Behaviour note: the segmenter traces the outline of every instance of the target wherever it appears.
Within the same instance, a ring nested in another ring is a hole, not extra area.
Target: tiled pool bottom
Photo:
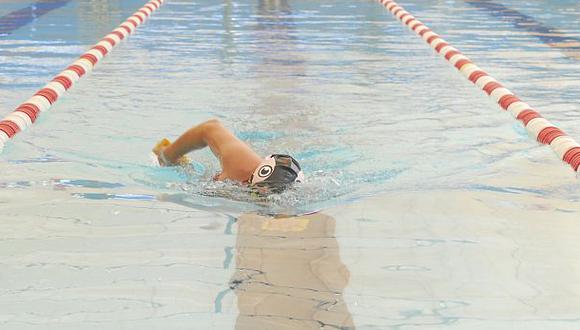
[[[237,218],[204,212],[165,202],[117,201],[94,201],[72,198],[68,192],[51,191],[21,192],[16,189],[3,189],[0,193],[1,229],[0,254],[0,329],[320,329],[342,328],[374,329],[421,327],[430,329],[444,327],[499,329],[514,328],[545,329],[572,329],[578,326],[580,297],[578,260],[580,249],[576,201],[545,201],[543,197],[506,193],[479,191],[402,192],[375,197],[353,205],[333,208],[307,217],[273,219],[247,214]]]

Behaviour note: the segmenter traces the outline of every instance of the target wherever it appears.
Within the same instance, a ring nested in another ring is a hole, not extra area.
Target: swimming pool
[[[106,328],[224,328],[354,326],[361,329],[416,326],[572,328],[577,324],[578,237],[579,192],[576,174],[555,157],[550,149],[529,139],[525,130],[373,1],[338,1],[168,2],[127,41],[122,44],[27,131],[18,135],[0,155],[0,238],[0,324],[5,328],[101,329]],[[574,2],[462,1],[419,1],[400,3],[569,134],[580,139],[578,48],[580,13]],[[31,21],[22,16],[0,38],[0,112],[7,114],[144,3],[140,1],[43,1],[52,5]],[[207,151],[193,155],[195,166],[184,171],[151,167],[147,152],[160,137],[174,138],[186,128],[211,117],[219,118],[262,153],[287,152],[297,156],[307,173],[308,184],[267,202],[246,200],[237,188],[208,181],[217,165]],[[38,4],[6,1],[0,3],[0,16],[9,18],[11,13]],[[320,213],[306,217],[271,220],[264,213],[302,213],[322,209]]]

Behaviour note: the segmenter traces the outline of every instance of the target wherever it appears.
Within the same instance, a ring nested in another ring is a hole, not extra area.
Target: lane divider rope
[[[541,143],[550,145],[559,158],[567,163],[576,171],[580,171],[580,145],[571,137],[544,118],[533,107],[519,99],[516,95],[506,88],[499,82],[473,63],[468,57],[463,54],[456,48],[452,46],[393,0],[377,0],[395,17],[414,32],[426,42],[439,54],[455,67],[459,72],[489,96],[503,109],[511,113],[516,119],[521,121],[531,136]]]
[[[0,121],[0,152],[2,151],[7,141],[12,138],[18,133],[25,130],[34,123],[40,114],[50,109],[53,104],[82,77],[91,72],[98,63],[117,45],[133,33],[142,24],[149,18],[152,13],[161,7],[165,0],[151,0],[96,44],[89,50],[83,54],[74,62],[63,71],[54,77],[49,83],[39,90],[28,100],[20,105],[10,114]]]

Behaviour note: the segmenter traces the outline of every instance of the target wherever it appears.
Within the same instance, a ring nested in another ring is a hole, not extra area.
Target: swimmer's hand
[[[157,157],[160,166],[174,166],[178,165],[182,166],[187,165],[191,163],[191,161],[188,157],[184,156],[180,157],[175,163],[169,162],[164,155],[164,150],[172,144],[166,137],[156,144],[152,151]]]

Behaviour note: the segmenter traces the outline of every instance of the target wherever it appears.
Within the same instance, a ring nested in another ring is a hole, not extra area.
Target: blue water
[[[526,229],[539,227],[538,210],[547,212],[540,217],[556,221],[578,217],[580,195],[577,175],[549,149],[530,139],[521,125],[487,98],[374,1],[278,1],[216,2],[204,1],[170,1],[127,41],[122,43],[88,76],[81,81],[30,129],[9,142],[0,157],[0,204],[5,223],[32,227],[31,235],[45,227],[55,231],[37,245],[27,245],[29,227],[8,227],[6,235],[30,252],[47,246],[63,253],[85,247],[83,236],[102,251],[149,251],[149,239],[173,252],[185,244],[204,245],[190,262],[202,264],[193,276],[224,300],[231,265],[221,268],[222,259],[207,251],[234,249],[230,232],[221,228],[242,214],[300,214],[322,210],[338,217],[336,238],[354,278],[349,305],[360,328],[412,325],[415,318],[434,317],[442,325],[462,319],[445,316],[445,309],[465,304],[440,296],[442,307],[401,307],[389,321],[362,309],[379,297],[390,297],[390,288],[372,276],[378,272],[410,272],[429,283],[433,265],[412,265],[413,255],[402,265],[376,263],[380,270],[371,271],[357,263],[358,258],[380,260],[383,251],[406,244],[421,248],[436,240],[444,247],[433,259],[446,260],[449,251],[458,256],[467,243],[483,237],[461,233],[467,223],[491,224],[497,233],[525,232],[508,227],[511,221]],[[580,11],[576,1],[470,1],[416,1],[400,2],[408,10],[575,139],[580,140],[580,88],[579,51]],[[0,25],[0,115],[6,115],[144,3],[136,0],[114,1],[75,0],[33,18],[19,17],[16,23]],[[210,118],[218,118],[261,154],[290,153],[301,162],[308,181],[285,193],[264,199],[252,196],[244,185],[211,181],[219,165],[208,150],[192,153],[193,164],[186,168],[156,168],[149,161],[149,149],[162,137],[173,139],[188,128]],[[0,5],[0,17],[5,17],[34,3],[4,0]],[[428,224],[432,221],[450,222],[450,236],[441,239]],[[182,220],[194,228],[195,240],[180,232]],[[147,281],[178,275],[154,269]],[[215,322],[213,301],[201,323]],[[485,212],[460,198],[492,205]],[[138,233],[158,233],[144,238],[126,232],[125,224]],[[362,293],[363,283],[378,283],[375,291]],[[437,290],[423,300],[439,305]],[[55,287],[69,285],[51,272]],[[122,234],[104,232],[101,226],[119,229]],[[398,229],[413,236],[404,239],[394,234]],[[97,260],[89,268],[102,273]],[[70,221],[69,225],[58,227],[54,221]],[[115,255],[102,262],[114,266]],[[493,244],[486,242],[480,251],[488,251]],[[139,274],[142,264],[128,267]],[[566,227],[555,225],[565,237]],[[430,208],[439,204],[440,214]],[[64,243],[52,240],[64,236]]]
[[[51,156],[76,172],[92,171],[88,167],[108,169],[117,183],[142,188],[169,186],[171,192],[191,191],[203,194],[203,186],[217,168],[209,155],[201,153],[198,165],[206,170],[202,175],[153,169],[142,161],[150,146],[163,135],[173,138],[190,126],[210,117],[217,117],[260,152],[290,152],[300,159],[313,184],[298,192],[291,207],[314,209],[353,200],[382,191],[453,184],[462,185],[478,176],[499,173],[494,168],[501,161],[526,158],[528,153],[541,153],[541,161],[553,164],[553,171],[572,179],[572,173],[527,137],[524,130],[430,52],[423,44],[370,1],[356,5],[345,2],[323,4],[302,2],[270,7],[265,3],[218,4],[172,2],[127,43],[123,44],[90,78],[86,79],[33,128],[7,147],[3,157],[9,162]],[[573,136],[579,136],[575,86],[578,79],[577,61],[509,21],[515,14],[504,17],[480,5],[464,4],[466,10],[447,5],[418,2],[407,8],[544,114]],[[80,1],[66,5],[3,37],[1,77],[3,104],[7,112],[109,30],[123,17],[137,8],[139,2],[108,3],[102,6]],[[541,26],[550,26],[567,19],[573,26],[558,27],[574,39],[575,6],[557,6],[549,19],[538,17]],[[79,23],[90,10],[97,10],[98,23],[95,27]],[[16,147],[25,140],[34,142],[27,148]],[[461,20],[445,19],[461,12]],[[507,29],[513,30],[514,38],[505,38]]]

